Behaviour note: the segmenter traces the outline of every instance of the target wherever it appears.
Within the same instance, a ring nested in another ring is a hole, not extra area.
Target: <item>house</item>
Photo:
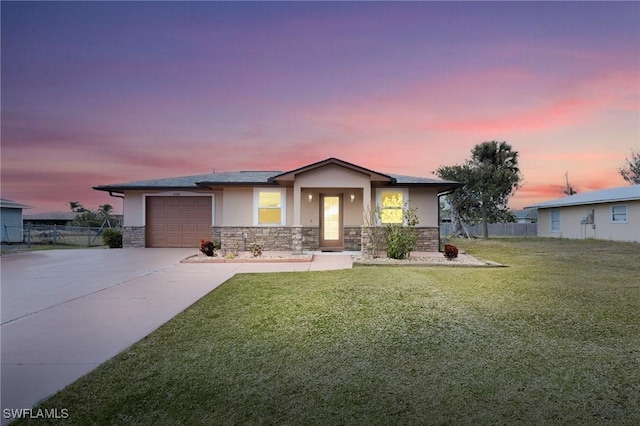
[[[23,209],[31,208],[30,206],[24,205],[8,199],[0,198],[0,224],[2,240],[0,241],[3,243],[21,243],[23,240]]]
[[[514,210],[513,213],[516,218],[516,223],[521,224],[528,224],[537,223],[537,210],[533,209],[523,209],[519,210]]]
[[[640,242],[640,185],[629,186],[582,193],[557,199],[528,207],[538,209],[538,236],[581,239],[588,238],[623,241]]]
[[[75,218],[79,213],[70,211],[66,212],[60,211],[55,211],[53,212],[49,212],[25,215],[23,219],[25,225],[30,225],[34,226],[39,225],[47,225],[70,226]]]
[[[252,243],[260,244],[264,250],[280,250],[297,252],[312,250],[361,250],[363,246],[363,216],[377,205],[382,208],[381,222],[402,222],[402,206],[416,207],[419,218],[417,251],[437,251],[439,247],[438,217],[439,213],[438,197],[463,185],[456,182],[420,177],[403,176],[378,172],[335,158],[331,158],[288,171],[248,171],[217,173],[98,186],[93,189],[109,192],[111,196],[124,197],[123,243],[125,247],[197,247],[201,238],[220,241],[223,249],[242,250]]]

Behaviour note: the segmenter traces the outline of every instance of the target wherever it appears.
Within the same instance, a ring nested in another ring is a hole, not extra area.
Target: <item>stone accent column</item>
[[[292,226],[292,246],[293,254],[302,254],[303,250],[302,251],[303,243],[303,226]]]
[[[140,247],[145,248],[145,226],[124,226],[122,230],[123,234],[123,248],[130,248],[134,247],[138,248]]]

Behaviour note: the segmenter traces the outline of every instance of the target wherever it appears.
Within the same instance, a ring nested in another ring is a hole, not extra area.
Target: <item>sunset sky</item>
[[[2,197],[35,207],[25,214],[68,209],[68,201],[78,201],[90,208],[109,203],[121,212],[122,201],[90,188],[95,185],[222,171],[253,170],[289,170],[333,156],[381,172],[430,177],[439,166],[464,163],[475,144],[491,140],[507,141],[518,153],[525,184],[510,201],[513,209],[562,196],[565,171],[578,192],[625,185],[617,170],[633,150],[640,151],[640,2],[285,2],[1,2],[2,105],[1,180]]]

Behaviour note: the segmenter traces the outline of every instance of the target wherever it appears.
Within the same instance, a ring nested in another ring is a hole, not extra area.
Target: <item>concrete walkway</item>
[[[350,255],[316,255],[312,262],[294,263],[265,263],[180,264],[180,260],[194,253],[194,249],[84,249],[20,253],[1,257],[1,410],[29,408],[87,373],[150,333],[237,273],[258,272],[313,271],[352,268]],[[9,422],[3,415],[2,424]]]

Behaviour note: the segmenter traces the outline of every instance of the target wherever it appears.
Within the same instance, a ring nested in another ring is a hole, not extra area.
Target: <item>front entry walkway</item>
[[[260,272],[312,271],[351,268],[352,262],[349,254],[314,257],[313,261],[298,263],[237,263],[205,264],[179,263],[181,259],[193,254],[195,249],[85,249],[19,253],[1,257],[1,323],[1,403],[3,414],[5,409],[27,409],[81,377],[153,331],[237,273]],[[2,425],[10,421],[3,416]]]

